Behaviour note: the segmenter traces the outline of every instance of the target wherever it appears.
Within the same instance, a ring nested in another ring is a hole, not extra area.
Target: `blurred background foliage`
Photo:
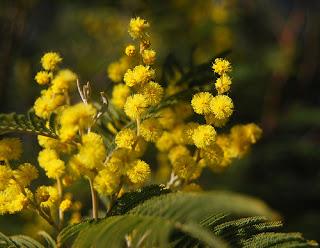
[[[60,0],[0,0],[0,112],[26,112],[33,104],[41,89],[34,81],[34,76],[40,68],[39,58],[47,51],[58,51],[64,57],[64,65],[75,71],[83,82],[89,80],[96,92],[110,88],[111,83],[106,74],[107,65],[120,57],[126,44],[130,41],[127,32],[127,24],[131,17],[140,16],[151,22],[151,34],[153,46],[157,52],[159,71],[168,54],[172,54],[183,68],[206,61],[222,51],[231,50],[228,57],[233,64],[233,85],[231,94],[237,109],[230,124],[254,122],[259,123],[264,131],[263,139],[254,147],[252,153],[244,159],[235,163],[226,171],[217,174],[205,173],[200,180],[204,189],[226,189],[257,196],[265,201],[283,216],[287,231],[302,231],[306,238],[320,238],[320,99],[319,94],[320,66],[320,2],[316,0],[203,0],[199,1],[183,0],[129,0],[90,1],[80,0],[66,1]],[[35,234],[35,225],[27,222],[35,217],[30,214],[8,216],[0,216],[0,230],[8,234],[23,232],[29,234]],[[35,137],[22,136],[25,143],[25,160],[36,162],[36,155],[40,148],[35,145]],[[80,197],[86,193],[87,189],[81,191]],[[36,225],[45,225],[39,220]]]

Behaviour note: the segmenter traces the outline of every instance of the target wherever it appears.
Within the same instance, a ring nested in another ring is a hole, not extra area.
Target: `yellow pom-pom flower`
[[[77,78],[77,75],[73,72],[70,70],[66,69],[64,70],[60,70],[56,76],[52,81],[52,88],[51,88],[54,93],[58,93],[69,90],[75,86]]]
[[[137,85],[141,86],[145,84],[151,80],[155,77],[155,71],[148,66],[138,65],[131,70],[131,69],[128,69],[126,73],[124,75],[124,82],[130,87],[136,86]]]
[[[8,185],[13,176],[13,172],[11,168],[8,166],[4,165],[0,165],[0,191],[4,190]]]
[[[115,144],[118,146],[116,147],[129,149],[131,150],[135,144],[137,140],[137,138],[136,131],[133,130],[128,128],[124,128],[126,129],[123,129],[119,132],[117,134],[115,138]]]
[[[108,169],[106,168],[107,169],[100,170],[97,176],[95,177],[94,182],[94,187],[97,191],[99,193],[102,195],[106,195],[107,196],[112,195],[116,191],[119,186],[120,182],[120,177],[115,174]]]
[[[130,57],[131,57],[135,55],[136,49],[134,45],[128,45],[125,49],[125,54]]]
[[[172,108],[164,108],[158,112],[158,116],[159,116],[158,120],[160,124],[164,129],[168,129],[168,130],[173,128],[177,123],[179,121],[176,114],[173,110]]]
[[[145,49],[147,50],[143,50],[142,54],[143,62],[148,65],[152,65],[155,61],[156,57],[156,52],[154,50],[150,49]]]
[[[175,161],[179,158],[183,156],[190,156],[190,152],[187,147],[182,145],[177,145],[179,146],[176,146],[170,149],[168,156],[169,159],[171,163],[175,163],[173,162]]]
[[[60,204],[59,208],[61,212],[65,212],[70,209],[72,205],[72,201],[69,199],[64,199]]]
[[[55,206],[55,205],[59,199],[59,195],[57,190],[55,187],[49,186],[41,186],[37,188],[35,195],[35,197],[37,201],[40,205],[41,207],[48,208]]]
[[[161,151],[164,152],[164,151],[168,151],[174,144],[174,140],[171,133],[164,131],[161,136],[156,142],[156,146],[160,152]]]
[[[1,140],[0,141],[0,160],[17,160],[20,158],[22,151],[22,145],[20,140],[16,138],[5,138]]]
[[[126,100],[130,95],[130,89],[127,85],[123,84],[120,83],[120,84],[114,86],[113,88],[111,102],[117,107],[121,109],[123,108],[126,102]]]
[[[61,127],[59,131],[59,135],[62,141],[66,141],[71,139],[76,135],[79,130],[82,131],[85,129],[90,127],[93,123],[97,110],[90,104],[78,103],[78,104],[65,108],[62,112],[60,117],[60,121]]]
[[[57,65],[62,61],[62,59],[58,53],[54,52],[49,52],[45,54],[44,54],[42,58],[41,59],[41,63],[43,68],[48,71],[56,69]]]
[[[50,178],[54,179],[59,178],[65,173],[65,164],[59,157],[56,151],[52,149],[45,149],[41,151],[40,150],[38,157],[38,161],[41,167],[46,171],[46,175]]]
[[[161,135],[163,131],[161,126],[159,122],[156,118],[150,118],[145,120],[141,123],[140,130],[140,134],[146,141],[151,142],[155,142]]]
[[[145,34],[145,30],[150,26],[148,22],[145,20],[139,17],[135,18],[133,18],[130,20],[129,29],[128,31],[130,35],[133,39],[141,38]]]
[[[35,77],[36,82],[40,85],[44,85],[49,83],[52,77],[52,73],[45,71],[41,71],[37,73]]]
[[[211,101],[210,106],[212,112],[215,116],[217,119],[224,120],[228,118],[232,115],[234,106],[231,98],[225,95],[217,95],[219,96],[215,96]]]
[[[189,155],[184,155],[186,156],[182,156],[173,161],[172,166],[174,173],[179,177],[186,180],[190,179],[191,175],[192,177],[193,172],[195,169],[196,164],[193,158]]]
[[[232,82],[230,77],[226,74],[222,74],[221,77],[216,80],[215,87],[218,93],[219,94],[223,94],[229,91],[230,90],[230,86]]]
[[[127,175],[130,181],[134,184],[142,185],[144,183],[149,179],[151,171],[149,165],[145,162],[141,160],[137,160],[133,162],[132,162],[130,166],[132,167],[127,171]]]
[[[30,185],[31,181],[32,181],[38,177],[38,170],[32,164],[28,163],[23,163],[25,164],[21,164],[15,171],[14,169],[14,176],[15,180],[19,183],[20,186],[25,187]]]
[[[195,129],[192,137],[193,140],[195,145],[199,148],[205,148],[211,145],[212,145],[216,138],[216,132],[214,128],[210,125],[201,125]]]
[[[212,113],[210,113],[205,115],[206,124],[212,125],[216,127],[222,127],[227,123],[228,119],[229,118],[221,119],[216,118],[216,115]]]
[[[231,65],[229,61],[225,59],[220,58],[216,58],[212,66],[213,71],[218,74],[221,75],[222,75],[231,71]]]
[[[202,92],[195,94],[192,99],[191,104],[196,114],[207,114],[211,112],[210,105],[211,101],[213,98],[213,96],[208,92]]]
[[[107,72],[109,78],[114,82],[116,83],[121,82],[125,73],[128,69],[130,64],[128,60],[128,57],[124,56],[118,61],[116,61],[108,65]]]
[[[140,118],[146,111],[148,106],[148,102],[145,96],[141,94],[135,94],[127,98],[124,108],[124,110],[127,116],[134,120]]]
[[[186,144],[194,144],[193,138],[192,138],[194,131],[200,124],[194,122],[190,122],[185,125],[184,126],[184,137]]]
[[[141,87],[141,88],[139,91],[140,94],[144,95],[147,100],[148,104],[149,105],[154,106],[160,103],[161,100],[163,96],[164,91],[161,85],[155,82],[152,82],[152,81]]]
[[[204,158],[207,166],[208,166],[211,168],[218,166],[219,166],[224,156],[224,152],[220,146],[216,144],[214,144],[210,146],[200,150],[200,157]]]
[[[21,191],[20,186],[16,183],[12,183],[6,187],[3,191],[0,191],[0,215],[7,214],[12,214],[21,211],[27,205],[28,201],[28,200]]]

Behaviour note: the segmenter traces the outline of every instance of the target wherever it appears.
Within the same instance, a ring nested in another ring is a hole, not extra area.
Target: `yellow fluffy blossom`
[[[120,177],[113,173],[108,169],[106,168],[104,169],[99,171],[98,175],[95,177],[94,182],[94,187],[97,191],[99,194],[104,195],[108,195],[106,196],[112,195],[116,191],[119,186],[120,182]]]
[[[180,157],[175,160],[174,160],[172,164],[174,173],[179,177],[186,180],[190,179],[191,175],[192,175],[194,170],[195,170],[196,164],[193,158],[189,155],[185,155]]]
[[[54,93],[52,89],[50,87],[48,90],[44,90],[41,92],[41,96],[35,101],[34,105],[34,109],[37,116],[47,119],[51,113],[57,109],[59,107],[65,104],[65,98],[64,94],[57,93],[59,94]]]
[[[232,140],[229,135],[223,134],[219,134],[221,135],[217,135],[216,143],[223,151],[224,156],[220,164],[221,167],[226,167],[231,164],[232,160],[233,159],[238,156],[238,151],[236,151],[232,145]]]
[[[57,202],[59,198],[58,192],[56,188],[51,186],[41,186],[37,188],[35,195],[35,197],[40,206],[45,208],[49,208],[55,205]]]
[[[60,70],[56,76],[54,78],[51,83],[52,83],[52,87],[51,88],[54,93],[58,93],[69,90],[69,89],[74,87],[76,83],[77,77],[77,76],[75,73],[68,69],[64,69],[66,70]]]
[[[46,70],[52,70],[56,69],[57,65],[62,61],[62,59],[58,53],[54,52],[49,52],[45,54],[44,54],[42,58],[41,57],[41,61],[42,67]]]
[[[126,129],[123,129],[119,132],[117,134],[115,138],[115,144],[120,148],[133,149],[134,146],[137,140],[137,138],[136,131],[129,128],[124,128]]]
[[[128,59],[129,58],[125,56],[121,58],[120,59],[120,60],[112,63],[108,65],[107,72],[108,76],[112,81],[116,83],[121,82],[125,73],[128,69],[130,64]]]
[[[128,69],[126,73],[124,75],[124,82],[130,87],[137,86],[141,86],[145,84],[151,80],[155,77],[155,71],[148,66],[139,65],[137,66],[136,66],[132,69]]]
[[[210,106],[211,100],[212,102],[213,96],[208,92],[202,92],[195,94],[192,99],[191,104],[196,114],[207,114],[211,112]]]
[[[78,154],[76,155],[78,159],[83,166],[84,167],[89,169],[100,168],[102,165],[106,157],[106,150],[102,137],[98,134],[91,132],[82,136],[82,146],[81,146]]]
[[[222,127],[227,123],[228,119],[228,117],[224,119],[220,119],[216,118],[216,115],[212,113],[210,113],[205,115],[206,124],[212,125],[216,127]]]
[[[20,140],[16,138],[5,138],[1,140],[0,141],[0,160],[16,160],[20,158],[22,151],[22,145]]]
[[[0,191],[4,190],[9,184],[13,176],[13,172],[9,166],[4,165],[0,165]]]
[[[149,178],[151,173],[149,165],[145,162],[141,160],[135,160],[130,166],[132,167],[127,171],[127,175],[130,181],[135,184],[141,185],[146,182]]]
[[[40,150],[38,157],[38,161],[41,167],[46,171],[46,175],[50,178],[54,179],[59,178],[64,174],[65,170],[65,162],[60,159],[56,151],[52,149],[45,149],[41,151]]]
[[[125,49],[125,54],[130,57],[131,57],[135,55],[136,49],[134,45],[128,45]]]
[[[25,164],[21,164],[15,171],[14,169],[14,176],[15,180],[19,183],[20,186],[25,187],[29,186],[31,182],[32,181],[38,177],[38,170],[32,164],[28,163],[23,163]]]
[[[216,138],[216,132],[214,128],[210,125],[201,125],[195,129],[192,138],[193,140],[195,145],[199,148],[205,148],[211,145],[212,145]]]
[[[147,143],[140,135],[137,140],[137,142],[135,146],[134,145],[134,150],[132,150],[132,156],[137,157],[135,158],[142,157],[145,152],[147,148]]]
[[[140,118],[146,111],[148,106],[148,102],[145,96],[141,94],[135,94],[129,97],[128,97],[124,107],[124,110],[127,116],[134,120]]]
[[[66,143],[61,142],[61,141],[54,138],[52,138],[44,136],[38,135],[38,142],[41,147],[55,150],[60,153],[67,153],[72,150],[72,146]]]
[[[215,96],[211,101],[210,106],[212,112],[215,116],[217,119],[224,120],[228,118],[232,115],[234,106],[231,98],[225,95],[217,95],[219,96]]]
[[[139,17],[135,18],[133,18],[130,20],[129,29],[128,31],[130,35],[133,39],[140,38],[145,35],[145,30],[150,26],[149,23],[145,20]]]
[[[66,141],[72,139],[77,133],[79,131],[81,132],[88,128],[92,125],[97,111],[96,110],[91,104],[78,103],[78,104],[65,108],[61,114],[60,119],[60,121],[61,127],[59,131],[59,135],[62,141]]]
[[[169,159],[171,163],[175,163],[173,162],[175,161],[179,158],[183,156],[190,156],[190,152],[187,147],[182,145],[177,145],[179,146],[176,146],[170,149],[168,156]]]
[[[193,109],[190,103],[188,102],[179,102],[173,106],[174,110],[174,111],[179,117],[179,118],[183,119],[183,120],[188,118],[188,117],[192,116],[193,112]]]
[[[0,215],[7,214],[12,214],[20,211],[26,206],[28,201],[21,191],[19,186],[15,183],[12,183],[6,187],[3,191],[0,191]]]
[[[231,65],[229,61],[225,59],[220,58],[216,58],[212,66],[213,71],[218,74],[221,75],[222,75],[231,71]]]
[[[216,80],[215,87],[218,93],[219,94],[223,94],[229,91],[230,90],[230,86],[232,82],[230,77],[226,74],[222,74],[221,77]]]
[[[158,119],[154,118],[150,118],[145,120],[141,123],[140,129],[140,133],[141,135],[146,141],[151,142],[155,142],[161,135],[163,131]]]
[[[64,199],[60,204],[59,208],[61,212],[64,212],[70,209],[72,205],[72,201],[69,199]]]
[[[52,77],[52,73],[45,71],[40,71],[36,74],[35,78],[36,82],[40,85],[44,85],[49,83]]]
[[[152,65],[155,61],[156,57],[156,52],[154,50],[150,49],[145,49],[147,50],[143,50],[142,54],[143,62],[148,65]]]
[[[192,138],[194,131],[197,127],[199,127],[200,124],[194,122],[190,122],[185,125],[184,126],[184,136],[186,143],[192,145],[190,144],[194,144],[193,138]]]
[[[186,125],[184,124],[179,124],[174,127],[171,132],[175,143],[178,144],[183,145],[188,144],[188,138],[185,131]]]
[[[144,95],[147,100],[148,104],[149,105],[154,106],[160,103],[161,100],[163,96],[164,91],[161,85],[155,82],[152,82],[152,81],[141,87],[141,88],[139,91],[140,94]]]
[[[156,142],[156,147],[161,151],[167,151],[174,145],[174,141],[171,133],[164,131],[161,136],[161,138],[160,136]]]
[[[211,168],[215,166],[218,166],[222,161],[224,156],[224,152],[220,146],[216,144],[214,144],[210,146],[200,150],[200,156],[205,159],[206,165],[210,167]]]
[[[130,95],[130,88],[126,85],[121,83],[119,84],[114,86],[113,88],[111,102],[117,107],[121,109],[123,108],[125,104],[127,99]]]

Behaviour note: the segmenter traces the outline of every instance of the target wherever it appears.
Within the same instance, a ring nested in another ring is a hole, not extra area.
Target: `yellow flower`
[[[19,166],[18,169],[14,170],[14,176],[15,180],[19,183],[20,186],[25,187],[30,185],[31,181],[32,181],[38,177],[38,171],[32,164],[28,163],[24,163]]]
[[[52,149],[45,149],[41,151],[40,150],[38,157],[38,161],[40,166],[46,171],[46,175],[50,178],[54,179],[59,178],[65,173],[65,164],[59,157],[56,151]]]
[[[56,188],[51,186],[41,186],[37,188],[35,195],[35,197],[38,203],[40,203],[40,206],[45,208],[49,208],[55,206],[59,198],[58,192]]]
[[[205,148],[211,145],[212,145],[216,138],[216,133],[215,128],[209,125],[201,125],[195,129],[192,138],[193,140],[195,145],[199,148]]]
[[[145,84],[151,80],[155,77],[155,71],[148,66],[138,65],[131,70],[131,69],[128,69],[126,73],[124,75],[124,82],[130,87],[136,86],[137,85],[141,86]]]
[[[151,118],[144,120],[141,124],[140,129],[140,133],[141,135],[146,141],[151,142],[155,142],[161,135],[163,131],[161,126],[159,122],[156,118]]]
[[[150,26],[148,22],[145,20],[139,17],[135,18],[133,18],[130,20],[129,29],[128,31],[130,35],[133,39],[140,38],[144,35],[145,30]]]
[[[60,204],[59,208],[61,212],[64,212],[70,209],[72,205],[72,201],[69,199],[64,199]]]
[[[192,99],[191,104],[196,114],[207,114],[211,112],[210,106],[211,100],[212,102],[213,96],[208,92],[202,92],[195,94]]]
[[[179,121],[175,112],[170,108],[164,108],[158,112],[159,117],[158,120],[161,125],[164,129],[172,129],[177,123]]]
[[[19,186],[15,183],[12,183],[6,187],[3,191],[0,191],[0,215],[7,214],[12,214],[21,211],[26,206],[28,201],[27,199],[22,193]]]
[[[120,148],[125,148],[130,150],[133,149],[134,146],[137,140],[137,138],[136,131],[133,130],[128,128],[124,128],[126,129],[123,129],[119,132],[117,134],[115,138],[115,144]]]
[[[4,190],[9,184],[13,176],[13,172],[9,166],[4,165],[0,165],[0,191]]]
[[[52,73],[50,73],[46,71],[40,71],[36,74],[35,78],[36,82],[40,85],[44,85],[49,83],[52,77]]]
[[[169,159],[171,163],[175,163],[173,162],[175,161],[179,158],[183,156],[190,156],[190,152],[187,147],[182,145],[177,145],[179,146],[174,146],[174,147],[170,149],[168,156]]]
[[[144,95],[140,94],[135,94],[133,95],[128,97],[124,107],[124,110],[127,116],[134,120],[139,118],[146,112],[148,105],[147,99],[146,99]]]
[[[121,109],[123,108],[126,102],[126,100],[130,95],[130,88],[126,85],[121,83],[119,84],[114,86],[113,88],[111,102],[117,107]]]
[[[97,112],[95,108],[90,104],[78,103],[78,104],[65,108],[62,112],[60,117],[60,121],[61,127],[59,131],[59,135],[62,141],[66,141],[71,139],[76,135],[78,131],[83,131],[88,128],[93,124],[96,113]]]
[[[183,156],[182,156],[173,161],[172,166],[174,173],[179,177],[186,180],[190,179],[191,175],[192,175],[194,170],[195,170],[196,164],[193,158],[189,155],[185,155]]]
[[[221,119],[216,118],[216,115],[212,113],[210,113],[205,115],[206,124],[212,125],[216,127],[222,127],[227,123],[228,119],[229,118]]]
[[[67,153],[71,151],[72,150],[72,146],[66,143],[61,142],[61,141],[54,138],[38,135],[37,138],[38,138],[38,142],[41,147],[55,150],[60,153]]]
[[[45,54],[44,54],[42,58],[41,57],[41,61],[42,67],[46,70],[52,70],[56,69],[57,65],[62,61],[62,59],[58,53],[53,52],[49,52]]]
[[[219,96],[215,96],[211,101],[210,106],[212,112],[215,116],[217,119],[224,120],[228,118],[232,115],[234,106],[231,98],[225,95],[217,95]]]
[[[5,138],[1,140],[0,141],[0,160],[17,160],[20,158],[22,151],[22,145],[20,140],[16,138]]]
[[[222,161],[224,156],[224,152],[220,146],[216,144],[214,144],[210,146],[200,150],[200,157],[204,158],[207,166],[208,166],[211,168],[220,165],[221,161]]]
[[[155,61],[156,57],[156,52],[154,50],[150,49],[145,49],[147,50],[143,50],[142,54],[143,62],[148,65],[152,65]]]
[[[70,70],[66,69],[64,70],[60,70],[51,83],[52,83],[52,91],[55,93],[60,93],[69,89],[75,86],[77,78],[77,75]]]
[[[229,61],[225,59],[220,58],[216,58],[212,66],[213,71],[218,74],[221,75],[222,75],[231,71],[231,65]]]
[[[78,159],[82,165],[84,167],[91,170],[95,168],[99,168],[103,166],[102,165],[106,157],[106,150],[102,137],[98,134],[91,132],[82,136],[82,145],[77,156]]]
[[[194,144],[193,138],[192,137],[194,133],[194,130],[198,127],[199,127],[200,124],[194,122],[191,122],[187,123],[184,127],[184,135],[185,141],[186,143],[192,145],[190,144]]]
[[[108,65],[107,72],[108,76],[112,81],[116,83],[121,82],[125,73],[129,67],[129,62],[127,57],[125,56],[121,58],[120,59],[120,60],[112,63]]]
[[[160,151],[167,151],[174,145],[174,141],[172,136],[173,135],[166,131],[164,131],[161,136],[156,142],[156,146],[159,150]]]
[[[148,104],[149,105],[154,106],[160,103],[161,100],[163,96],[164,91],[161,85],[157,83],[151,81],[143,86],[141,88],[139,91],[140,94],[144,95],[147,100]]]
[[[54,93],[52,89],[50,87],[48,90],[44,90],[41,92],[41,96],[35,101],[34,105],[34,109],[37,116],[47,119],[51,113],[57,109],[59,107],[65,104],[65,97],[64,95],[59,93],[59,94]]]
[[[141,185],[147,181],[150,176],[150,172],[151,173],[149,165],[145,162],[141,160],[137,160],[133,162],[132,161],[131,168],[127,171],[127,175],[130,181],[135,184]]]
[[[230,90],[230,86],[232,82],[230,77],[226,74],[222,74],[221,77],[216,80],[215,86],[218,93],[219,94],[223,94],[229,91]]]
[[[120,179],[119,176],[116,175],[106,168],[104,169],[99,171],[98,175],[95,177],[94,182],[94,187],[97,191],[99,194],[103,195],[107,195],[107,196],[111,195],[116,192],[117,188],[118,188],[120,183]]]
[[[193,113],[193,109],[190,103],[188,102],[179,102],[173,106],[174,110],[174,111],[179,117],[180,118],[184,120],[185,119],[189,118]]]
[[[131,57],[135,55],[136,49],[134,45],[128,45],[125,49],[125,54],[130,57]]]

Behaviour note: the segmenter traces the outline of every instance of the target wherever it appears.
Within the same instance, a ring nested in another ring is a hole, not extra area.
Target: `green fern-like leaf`
[[[36,240],[28,236],[24,235],[17,235],[11,236],[9,237],[2,233],[0,233],[0,247],[3,248],[45,248],[45,246],[40,243]]]
[[[33,134],[46,136],[54,138],[58,138],[53,128],[54,124],[53,117],[49,120],[51,124],[49,128],[46,125],[46,121],[36,116],[34,112],[30,111],[27,115],[13,113],[9,114],[0,114],[0,134],[10,133],[15,132],[20,132],[29,133]]]

